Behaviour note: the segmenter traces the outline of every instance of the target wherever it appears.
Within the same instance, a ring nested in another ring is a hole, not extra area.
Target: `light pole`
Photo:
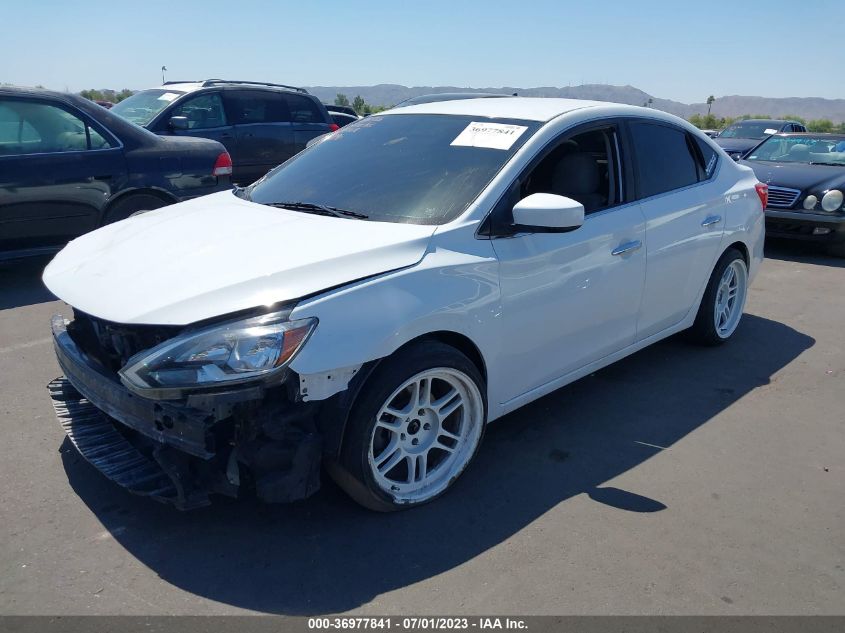
[[[166,75],[165,74],[167,70],[166,66],[163,65],[161,68],[162,76],[162,84],[164,84],[166,79]]]

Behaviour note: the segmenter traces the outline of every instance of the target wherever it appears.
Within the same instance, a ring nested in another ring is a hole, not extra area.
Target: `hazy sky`
[[[665,2],[596,0],[499,2],[495,0],[396,0],[389,2],[369,0],[274,2],[199,0],[109,0],[103,1],[1,0],[3,25],[0,41],[0,82],[76,91],[85,88],[143,88],[160,84],[162,64],[168,67],[168,79],[234,78],[306,85],[363,85],[386,83],[480,87],[564,86],[585,83],[631,84],[655,96],[687,102],[702,102],[708,95],[813,96],[845,99],[845,37],[845,0],[811,0],[807,2],[723,0]]]

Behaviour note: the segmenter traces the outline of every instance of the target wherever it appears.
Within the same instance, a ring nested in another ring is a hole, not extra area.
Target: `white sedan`
[[[732,162],[709,138],[681,119],[650,109],[578,100],[512,98],[451,101],[405,107],[360,120],[316,143],[251,186],[152,211],[103,228],[71,242],[44,271],[47,288],[73,307],[73,319],[53,318],[54,345],[65,376],[50,385],[62,426],[83,455],[112,479],[132,491],[188,508],[208,503],[211,492],[235,496],[250,491],[267,501],[288,501],[308,496],[319,488],[321,464],[353,498],[371,509],[392,510],[427,503],[451,487],[479,449],[486,424],[548,393],[679,331],[705,344],[720,344],[735,334],[749,287],[763,257],[765,189],[750,169]]]

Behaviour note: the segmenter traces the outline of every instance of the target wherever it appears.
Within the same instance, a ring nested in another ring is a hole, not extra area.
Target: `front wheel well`
[[[394,354],[409,346],[425,340],[434,340],[450,346],[456,349],[465,355],[476,367],[486,382],[487,380],[487,373],[485,361],[479,349],[473,341],[468,337],[462,334],[452,331],[435,331],[417,337],[409,341],[394,352]]]

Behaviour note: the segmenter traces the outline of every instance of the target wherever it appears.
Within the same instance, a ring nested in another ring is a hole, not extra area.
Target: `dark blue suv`
[[[233,181],[240,184],[251,183],[304,148],[309,140],[338,128],[321,102],[301,88],[276,84],[215,79],[209,80],[168,82],[158,88],[141,91],[115,105],[110,111],[161,135],[179,135],[210,138],[221,142],[231,155],[234,167]]]

